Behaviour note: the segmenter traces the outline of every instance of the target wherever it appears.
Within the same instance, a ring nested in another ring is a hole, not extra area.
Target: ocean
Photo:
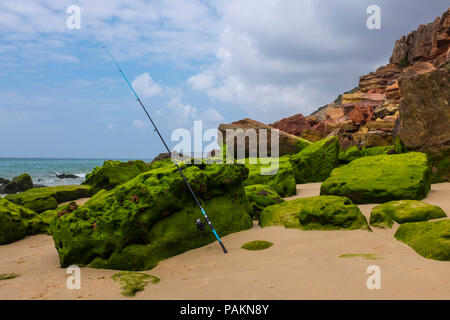
[[[134,160],[136,159],[62,159],[40,158],[0,158],[0,177],[11,180],[15,177],[23,173],[28,173],[31,177],[34,184],[49,186],[80,184],[85,180],[85,175],[93,170],[95,166],[101,166],[105,160],[118,160],[123,161]],[[76,176],[76,178],[71,178],[61,179],[56,176],[62,174],[71,174]],[[145,159],[141,159],[148,162],[152,160]]]

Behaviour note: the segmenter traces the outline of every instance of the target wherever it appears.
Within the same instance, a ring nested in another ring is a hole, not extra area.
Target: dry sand
[[[393,236],[398,226],[388,230],[374,229],[374,232],[360,231],[302,231],[277,227],[261,228],[255,225],[253,229],[225,236],[223,240],[230,252],[224,255],[216,242],[161,262],[156,268],[145,272],[158,276],[161,280],[157,285],[150,284],[133,298],[122,297],[118,286],[109,278],[116,271],[85,268],[81,269],[81,290],[67,290],[66,285],[66,270],[59,267],[57,254],[51,237],[46,235],[31,236],[12,244],[0,246],[0,274],[14,272],[21,275],[16,279],[0,281],[0,299],[450,299],[450,263],[423,258],[408,246],[396,240]],[[425,201],[439,206],[450,216],[450,183],[434,184]],[[381,269],[381,290],[369,290],[366,286],[367,275],[366,270],[369,265],[378,265]],[[270,240],[275,244],[267,250],[253,252],[240,249],[241,245],[252,240]],[[319,195],[320,183],[298,185],[299,197]],[[340,254],[371,253],[380,256],[379,260],[369,260],[361,257],[349,258],[339,258]],[[368,218],[373,205],[360,205],[361,210]]]

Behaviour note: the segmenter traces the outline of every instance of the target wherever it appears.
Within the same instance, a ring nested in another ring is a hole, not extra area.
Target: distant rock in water
[[[0,176],[0,185],[4,185],[10,183],[11,181],[7,179],[1,178]]]
[[[3,193],[9,194],[26,191],[27,190],[33,188],[33,183],[31,177],[27,174],[25,173],[21,175],[16,177],[10,182],[4,185],[1,191]]]
[[[57,178],[62,179],[75,179],[80,177],[77,176],[72,174],[68,174],[62,173],[64,174],[56,174]]]

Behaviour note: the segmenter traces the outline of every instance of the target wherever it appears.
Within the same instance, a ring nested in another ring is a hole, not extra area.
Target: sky
[[[387,63],[396,40],[425,23],[431,22],[448,8],[448,1],[388,0],[177,0],[155,1],[133,0],[0,0],[0,157],[115,158],[151,159],[165,149],[126,84],[101,46],[107,46],[140,96],[171,148],[179,142],[171,139],[175,129],[184,129],[193,132],[194,121],[202,121],[203,131],[246,117],[268,123],[299,113],[307,115],[319,107],[333,101],[339,94],[356,86],[360,77]],[[366,21],[370,15],[366,10],[371,5],[379,5],[381,29],[367,29]],[[67,8],[72,5],[80,7],[80,29],[67,29]]]

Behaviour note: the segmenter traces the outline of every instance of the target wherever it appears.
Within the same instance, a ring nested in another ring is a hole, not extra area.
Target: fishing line
[[[102,46],[105,50],[125,80],[129,87],[132,91],[143,110],[150,121],[165,147],[171,158],[172,154],[164,139],[161,134],[143,103],[131,84],[121,69],[118,64],[109,51],[103,44]],[[173,161],[192,195],[201,211],[204,217],[206,222],[209,226],[220,245],[224,253],[228,252],[221,240],[219,236],[206,213],[187,180],[179,165],[174,161]],[[199,228],[199,219],[197,219],[196,223]]]

